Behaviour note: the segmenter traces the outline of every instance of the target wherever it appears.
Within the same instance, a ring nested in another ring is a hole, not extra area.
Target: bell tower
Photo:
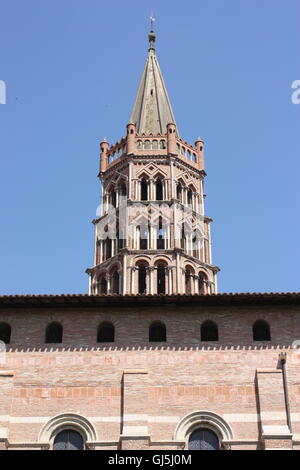
[[[152,30],[149,35],[149,47],[148,56],[126,131],[126,136],[116,143],[111,145],[104,139],[100,145],[100,168],[99,177],[102,184],[101,211],[93,222],[95,226],[95,245],[94,266],[88,269],[90,294],[152,295],[157,294],[212,294],[217,292],[216,274],[220,269],[212,264],[211,250],[210,219],[204,215],[204,181],[206,174],[204,168],[204,143],[200,137],[193,146],[180,138],[173,111],[155,51],[155,35]]]

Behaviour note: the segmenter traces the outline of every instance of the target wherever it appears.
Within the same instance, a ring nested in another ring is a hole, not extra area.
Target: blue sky
[[[156,15],[157,53],[172,102],[181,136],[193,144],[199,134],[206,142],[207,193],[206,213],[215,220],[212,226],[214,264],[220,265],[219,292],[300,291],[299,244],[300,237],[299,206],[300,106],[291,103],[291,83],[300,78],[299,55],[300,33],[299,27],[300,5],[299,0],[185,0],[144,1],[48,0],[1,0],[0,41],[1,45],[0,78],[7,84],[7,105],[0,105],[0,156],[1,160],[0,211],[1,216],[0,249],[0,294],[87,293],[88,281],[85,270],[93,261],[93,220],[99,200],[99,183],[97,179],[99,143],[104,136],[112,143],[123,136],[147,54],[150,10]]]

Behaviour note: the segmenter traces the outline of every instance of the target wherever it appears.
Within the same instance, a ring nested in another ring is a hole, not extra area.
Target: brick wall
[[[278,364],[279,351],[287,350],[287,374],[295,444],[300,435],[300,351],[290,349],[293,339],[300,339],[299,308],[295,306],[227,307],[194,306],[187,308],[182,306],[150,307],[139,308],[102,307],[92,308],[12,308],[0,310],[0,321],[8,321],[12,327],[12,340],[7,353],[5,364],[1,366],[0,385],[4,391],[0,396],[0,439],[7,431],[7,442],[1,441],[1,445],[13,448],[20,446],[40,448],[51,441],[55,433],[45,442],[37,444],[48,421],[58,415],[68,413],[84,417],[90,422],[96,434],[91,446],[96,449],[138,448],[173,449],[181,448],[186,442],[174,439],[176,429],[185,416],[198,411],[209,412],[222,418],[233,431],[227,445],[233,449],[280,447],[291,448],[293,440],[279,433],[263,441],[263,425],[278,427],[286,425],[286,418],[282,374]],[[268,343],[254,343],[252,339],[252,325],[256,319],[265,319],[271,326],[272,341]],[[44,345],[45,327],[52,321],[60,321],[64,328],[63,345]],[[219,326],[219,343],[200,343],[200,324],[207,319],[213,319]],[[96,337],[98,324],[109,319],[116,327],[116,342],[111,344],[96,344]],[[164,321],[167,327],[167,343],[148,343],[148,328],[153,320]],[[273,382],[262,377],[266,369],[273,369]]]

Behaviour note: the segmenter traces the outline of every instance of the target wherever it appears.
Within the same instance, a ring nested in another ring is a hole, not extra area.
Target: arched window
[[[63,335],[63,330],[62,325],[56,322],[54,322],[47,326],[46,331],[45,343],[48,344],[57,344],[62,343]]]
[[[166,145],[164,140],[161,140],[160,143],[160,149],[166,149]]]
[[[188,294],[192,294],[192,272],[190,268],[187,268],[185,274],[185,293]]]
[[[148,200],[148,183],[146,179],[144,177],[141,182],[141,200]]]
[[[138,268],[138,293],[141,294],[146,294],[146,266],[144,265],[140,265]]]
[[[104,322],[98,327],[97,340],[98,343],[110,343],[114,342],[115,338],[115,331],[114,327],[111,323],[107,322]]]
[[[177,198],[179,201],[180,202],[181,202],[182,196],[182,188],[181,184],[178,184],[177,187],[176,191],[177,193]]]
[[[269,324],[265,321],[261,320],[259,320],[254,323],[253,328],[253,340],[256,341],[271,341],[271,337],[270,328]]]
[[[159,177],[156,182],[156,200],[159,201],[163,200],[163,186],[162,181]]]
[[[218,327],[214,322],[210,321],[205,321],[201,326],[201,341],[206,342],[210,342],[210,341],[214,342],[219,340],[218,329]]]
[[[165,284],[166,284],[165,280],[166,276],[166,270],[165,266],[161,265],[159,265],[157,269],[157,294],[165,294]]]
[[[99,286],[99,294],[107,294],[107,282],[105,277],[104,276],[100,279]]]
[[[159,223],[157,235],[157,249],[163,249],[165,248],[164,231],[162,221],[162,217],[159,217]]]
[[[203,428],[199,428],[191,433],[189,440],[189,450],[219,450],[220,446],[218,437],[214,432],[209,429]]]
[[[11,328],[9,324],[5,323],[1,323],[0,326],[0,341],[2,341],[6,344],[9,344],[11,339]]]
[[[188,149],[186,153],[186,157],[189,161],[191,158],[191,153]]]
[[[77,432],[73,430],[66,430],[62,431],[55,437],[53,446],[53,450],[84,450],[84,441],[81,435]]]
[[[206,285],[207,277],[204,273],[199,273],[198,286],[198,290],[199,294],[205,294],[206,289]]]
[[[191,189],[189,189],[188,194],[188,205],[191,205],[192,207],[193,201],[193,193]]]
[[[166,342],[166,329],[165,325],[161,322],[155,322],[150,326],[149,331],[149,342]]]
[[[138,140],[137,143],[137,149],[142,149],[143,147],[143,142],[140,140]]]
[[[119,292],[119,273],[116,271],[115,271],[112,276],[111,279],[111,293],[118,294]]]
[[[157,140],[153,140],[152,143],[152,149],[154,150],[158,149],[158,141]]]
[[[151,149],[151,142],[148,140],[147,139],[144,143],[144,149]]]
[[[112,240],[109,238],[107,238],[105,242],[105,248],[106,246],[105,253],[105,259],[107,259],[111,258],[112,254]]]

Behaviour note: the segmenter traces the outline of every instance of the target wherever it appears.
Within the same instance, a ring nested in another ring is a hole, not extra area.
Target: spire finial
[[[150,17],[151,32],[153,32],[153,25],[156,20],[153,13],[152,13]]]
[[[149,35],[149,40],[150,46],[149,51],[151,50],[155,51],[155,42],[156,36],[153,30],[153,25],[155,21],[154,15],[152,13],[150,17],[150,21],[151,29]]]

